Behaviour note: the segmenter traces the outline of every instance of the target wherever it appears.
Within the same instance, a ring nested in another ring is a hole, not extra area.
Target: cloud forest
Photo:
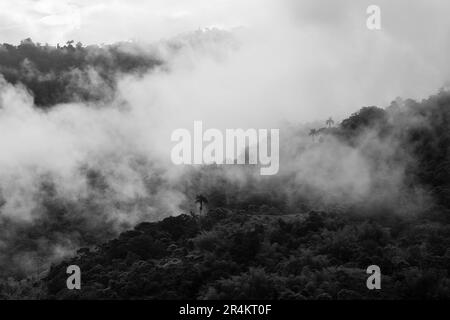
[[[55,45],[38,43],[29,38],[16,45],[3,43],[0,48],[0,298],[5,299],[428,299],[450,299],[450,92],[445,84],[424,98],[397,97],[385,105],[360,105],[346,115],[331,113],[319,120],[290,117],[275,124],[264,108],[264,103],[271,104],[274,110],[285,101],[285,92],[276,90],[267,82],[273,102],[251,86],[241,88],[236,96],[227,96],[227,90],[234,90],[232,74],[220,65],[233,60],[243,46],[242,40],[231,32],[210,28],[147,44],[130,41],[99,45],[87,45],[73,41]],[[253,127],[255,114],[259,116],[257,124],[279,128],[279,172],[273,176],[260,175],[258,165],[233,164],[175,165],[170,162],[171,132],[177,128],[192,126],[193,119],[204,119],[207,127],[227,128],[229,119],[237,118],[235,127]],[[71,290],[66,286],[67,268],[76,264],[82,271],[82,290]],[[372,265],[380,266],[382,275],[381,290],[368,290],[366,268]],[[274,62],[258,62],[261,70],[270,69]],[[244,103],[253,104],[250,111],[242,109]],[[242,78],[254,72],[243,68]]]

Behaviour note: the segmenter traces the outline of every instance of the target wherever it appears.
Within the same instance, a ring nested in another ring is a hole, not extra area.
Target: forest
[[[422,101],[398,98],[387,107],[365,106],[338,123],[329,119],[315,125],[291,125],[281,130],[285,136],[279,175],[259,178],[254,167],[238,166],[234,169],[215,165],[207,165],[184,170],[173,189],[185,196],[178,215],[168,216],[162,213],[156,219],[122,222],[119,227],[104,214],[101,200],[112,193],[105,171],[85,164],[80,170],[89,185],[87,198],[69,200],[57,192],[56,179],[44,174],[39,181],[39,210],[45,213],[35,224],[13,221],[9,216],[0,214],[0,256],[4,262],[0,262],[0,299],[339,299],[450,299],[450,92],[444,88]],[[70,41],[63,46],[42,45],[27,39],[16,45],[0,44],[0,86],[20,86],[33,97],[35,108],[48,112],[59,104],[75,102],[106,105],[116,98],[116,79],[121,75],[146,73],[157,69],[164,70],[166,61],[157,54],[142,50],[129,43],[101,46],[85,46]],[[31,252],[45,260],[32,275],[16,268],[17,252]],[[46,259],[47,242],[76,243],[77,249],[59,259]],[[69,290],[66,286],[66,267],[77,264],[82,271],[82,290]],[[154,176],[145,178],[146,188],[151,201],[161,188],[168,188],[164,175],[155,170]],[[366,268],[374,264],[380,266],[382,275],[381,290],[368,290]],[[134,162],[138,172],[154,164],[137,156]],[[116,202],[116,208],[135,210],[130,204]],[[172,42],[168,48],[177,52],[182,44]],[[7,202],[2,202],[0,189],[0,213]],[[0,98],[0,110],[4,107]]]
[[[111,99],[115,88],[115,79],[117,74],[144,71],[160,66],[162,62],[157,58],[138,51],[132,44],[123,43],[107,46],[84,46],[79,42],[74,45],[74,41],[69,41],[63,46],[58,45],[54,47],[47,44],[34,43],[31,39],[26,39],[16,46],[6,44],[0,45],[0,72],[5,80],[13,84],[20,83],[33,93],[36,106],[44,109],[60,103],[75,101],[98,101]]]

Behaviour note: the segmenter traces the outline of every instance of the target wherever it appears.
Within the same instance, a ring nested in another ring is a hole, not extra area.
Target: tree
[[[315,140],[315,136],[319,135],[318,134],[318,130],[314,129],[311,129],[309,135],[310,136],[311,136],[314,143]]]
[[[207,198],[200,194],[196,196],[195,203],[198,203],[199,205],[199,209],[200,215],[202,215],[203,205],[203,204],[207,204],[208,202]]]
[[[358,112],[354,113],[348,118],[342,121],[341,126],[344,130],[352,131],[367,128],[378,126],[382,126],[386,124],[388,117],[385,110],[374,106],[366,107],[361,108]]]
[[[333,124],[334,126],[334,122],[331,117],[327,120],[326,121],[326,125],[330,128]]]
[[[28,38],[20,41],[20,45],[18,46],[35,46],[35,45],[31,38]]]

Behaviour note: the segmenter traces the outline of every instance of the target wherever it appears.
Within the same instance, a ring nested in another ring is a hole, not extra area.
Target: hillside
[[[222,192],[233,188],[223,184],[205,192],[213,209],[204,218],[195,218],[185,215],[167,218],[160,222],[139,224],[134,230],[122,233],[120,237],[91,251],[85,249],[75,258],[53,267],[44,281],[50,298],[190,299],[419,299],[441,299],[450,297],[450,237],[448,193],[449,189],[449,117],[450,95],[444,91],[420,103],[410,100],[394,103],[386,110],[374,107],[363,108],[345,120],[336,128],[322,129],[324,139],[331,135],[349,145],[358,145],[358,139],[369,130],[376,133],[378,140],[371,138],[369,147],[361,148],[380,169],[387,162],[393,167],[397,161],[404,165],[404,190],[423,188],[431,199],[416,207],[417,213],[405,212],[398,197],[391,205],[375,202],[375,193],[368,198],[369,205],[332,206],[326,212],[310,209],[300,212],[279,193],[276,182],[270,181],[268,190],[273,190],[263,197],[252,197],[252,193],[263,187],[247,188],[233,196]],[[78,264],[83,272],[83,291],[69,291],[65,287],[65,269],[68,264]],[[369,291],[366,287],[366,268],[373,264],[380,265],[383,276],[381,291]],[[374,141],[388,141],[390,145],[400,146],[391,153],[380,152]],[[288,183],[288,178],[282,176],[277,183]],[[416,161],[405,161],[405,153]],[[219,203],[225,203],[229,209],[219,207]],[[400,197],[404,197],[408,191],[403,191]],[[218,175],[214,168],[211,176]]]
[[[438,299],[450,297],[450,279],[448,275],[450,263],[450,227],[440,225],[424,220],[417,221],[388,217],[370,217],[366,218],[338,213],[312,212],[296,215],[263,215],[217,209],[204,218],[195,218],[185,215],[165,219],[157,223],[141,223],[132,230],[122,233],[119,237],[92,250],[82,249],[76,257],[52,268],[44,281],[50,299],[296,299],[407,299],[428,298]],[[367,291],[365,269],[372,264],[382,265],[382,291]],[[77,264],[82,269],[82,290],[67,290],[66,285],[66,265]]]

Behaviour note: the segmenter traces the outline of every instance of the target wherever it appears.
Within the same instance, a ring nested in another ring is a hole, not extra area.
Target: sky
[[[70,38],[75,38],[89,44],[96,43],[106,43],[135,39],[147,41],[153,41],[201,28],[210,27],[231,28],[237,26],[244,26],[260,19],[269,14],[270,6],[265,4],[266,0],[259,1],[255,0],[242,1],[234,0],[189,0],[185,1],[165,0],[129,0],[125,1],[111,0],[98,0],[94,1],[80,0],[0,0],[0,34],[2,42],[11,42],[16,43],[22,39],[30,36],[37,41],[53,43],[65,41]]]

